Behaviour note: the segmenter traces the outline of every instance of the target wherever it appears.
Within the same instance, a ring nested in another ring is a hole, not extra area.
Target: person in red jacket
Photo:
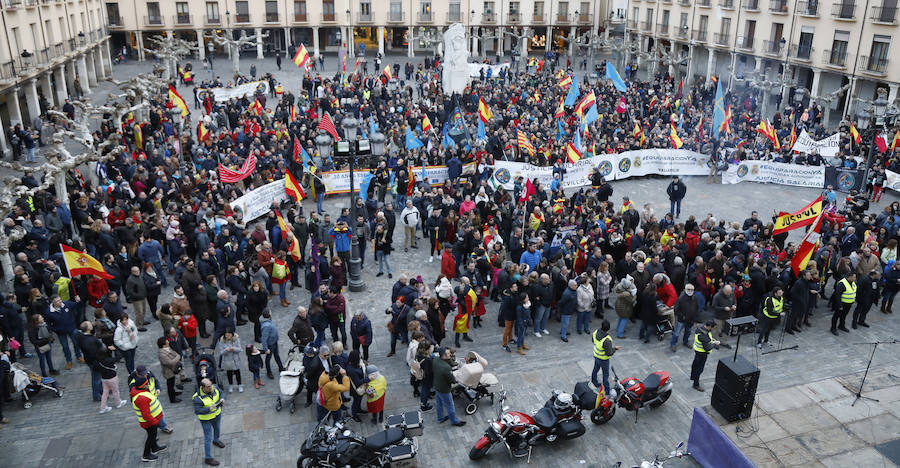
[[[198,326],[196,318],[193,315],[190,309],[187,309],[184,313],[178,320],[177,326],[187,342],[192,352],[192,360],[195,359],[198,354],[197,347],[197,340]]]
[[[652,277],[658,291],[657,292],[658,300],[665,304],[665,308],[659,311],[660,315],[667,315],[674,328],[674,305],[677,299],[677,294],[671,280],[665,274],[659,273]]]
[[[444,243],[444,250],[441,259],[441,274],[449,279],[453,279],[456,278],[457,270],[456,262],[452,254],[452,245],[449,241]]]
[[[148,378],[137,376],[134,385],[130,391],[130,396],[141,427],[147,432],[147,437],[145,441],[142,461],[148,462],[158,459],[156,454],[165,450],[167,446],[158,444],[157,438],[159,426],[158,426],[163,417],[162,407],[155,392],[148,391]]]

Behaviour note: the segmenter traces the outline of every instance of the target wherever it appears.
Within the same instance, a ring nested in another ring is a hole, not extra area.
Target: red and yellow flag
[[[100,262],[91,256],[81,251],[75,249],[64,244],[60,244],[65,264],[69,274],[70,278],[81,275],[94,275],[104,279],[111,279],[114,277],[107,273]]]
[[[582,158],[582,153],[576,148],[572,142],[569,142],[567,146],[567,158],[569,162],[574,164]]]
[[[210,135],[208,130],[205,125],[201,122],[198,126],[198,139],[200,142],[204,142],[208,139]]]
[[[791,267],[795,275],[799,276],[800,271],[806,268],[808,264],[818,247],[820,238],[820,230],[823,213],[821,211],[818,216],[814,219],[812,228],[806,234],[791,261]]]
[[[531,156],[535,155],[535,149],[526,134],[520,130],[517,130],[517,140],[520,151],[524,149],[528,151]]]
[[[859,145],[861,141],[861,136],[860,134],[853,123],[851,123],[850,126],[850,132],[852,139],[855,144]]]
[[[292,61],[299,67],[304,68],[310,63],[311,58],[307,50],[303,44],[300,44],[299,48]]]
[[[390,65],[388,65],[384,68],[383,73],[385,77],[386,77],[388,81],[392,79],[393,79],[393,75],[392,70]]]
[[[422,121],[422,128],[424,132],[427,132],[433,129],[433,127],[427,115],[424,115]]]
[[[306,194],[294,176],[291,174],[289,170],[285,170],[285,192],[290,198],[296,202],[299,202],[306,198]]]
[[[683,145],[682,139],[678,136],[675,125],[670,122],[670,140],[672,144],[675,149],[680,149]]]
[[[567,89],[571,86],[572,82],[572,78],[567,73],[563,78],[559,80],[558,84],[561,88],[566,89]]]
[[[478,110],[480,119],[485,123],[486,123],[493,118],[493,113],[483,99],[479,98]]]
[[[799,210],[793,213],[780,212],[775,221],[772,235],[777,235],[785,232],[812,224],[817,217],[822,213],[823,197],[819,196],[817,199]]]
[[[177,107],[181,110],[182,117],[187,116],[190,112],[188,107],[184,100],[174,88],[173,86],[169,85],[168,96],[170,101]]]
[[[900,140],[900,130],[898,130],[895,134],[891,144],[890,149],[892,151],[895,149],[897,145]]]

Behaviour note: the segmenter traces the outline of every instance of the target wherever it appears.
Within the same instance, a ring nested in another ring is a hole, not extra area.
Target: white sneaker
[[[120,401],[116,407],[116,408],[120,408],[129,402],[126,400],[120,400]]]
[[[228,393],[233,393],[234,389],[233,385],[228,385]]]
[[[107,406],[99,411],[100,414],[103,414],[108,412],[112,410],[112,407]]]
[[[242,385],[239,384],[238,387],[238,391],[239,393],[243,393],[244,390]]]
[[[429,257],[429,263],[432,263],[434,259],[433,255]]]
[[[536,337],[541,338],[542,336],[540,332],[535,332],[534,334]]]
[[[543,329],[542,331],[544,335],[549,335],[550,333],[547,329]]]

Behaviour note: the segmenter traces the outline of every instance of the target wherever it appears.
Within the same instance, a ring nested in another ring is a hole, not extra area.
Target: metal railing
[[[97,38],[97,34],[96,31],[89,31],[88,36],[90,44],[96,42]]]
[[[579,14],[577,18],[577,21],[582,24],[591,23],[592,21],[593,14]]]
[[[715,45],[722,46],[729,46],[730,42],[730,34],[715,33],[713,37],[713,41]]]
[[[768,55],[779,56],[782,54],[782,46],[781,41],[774,41],[766,40],[763,44],[764,48],[763,52]]]
[[[759,11],[759,0],[744,0],[742,3],[742,8],[747,11]]]
[[[293,17],[293,21],[296,23],[304,23],[308,21],[306,13],[294,13]]]
[[[832,17],[839,19],[851,20],[855,19],[855,11],[857,4],[850,2],[843,2],[839,3],[832,4]]]
[[[357,17],[357,21],[361,23],[369,23],[373,22],[373,16],[371,12],[369,13],[359,13]]]
[[[665,4],[672,4],[673,2],[673,0],[662,0],[662,3]]]
[[[481,19],[481,23],[490,23],[492,24],[496,22],[496,17],[495,13],[491,12],[490,13],[486,12],[482,14]]]
[[[66,52],[65,47],[65,45],[61,42],[57,43],[53,46],[54,51],[54,55],[55,57],[59,57],[64,56]]]
[[[684,6],[690,6],[691,4],[691,0],[679,0],[679,5]]]
[[[521,14],[516,12],[515,13],[511,12],[509,13],[508,14],[508,22],[511,23],[519,23],[521,20]]]
[[[246,24],[251,22],[251,15],[248,13],[244,13],[242,14],[235,14],[235,24]]]
[[[896,24],[897,13],[898,7],[872,7],[870,17],[874,22],[886,24]]]
[[[279,15],[277,12],[273,13],[268,11],[265,15],[265,22],[268,23],[278,23],[279,21]]]
[[[462,21],[461,16],[462,16],[460,11],[448,11],[447,14],[447,22],[450,23],[460,22]]]
[[[691,33],[691,39],[694,41],[701,42],[705,42],[707,41],[708,33],[706,30],[693,30]]]
[[[888,58],[884,57],[865,56],[861,56],[862,62],[864,65],[864,71],[871,74],[877,74],[881,75],[885,74],[888,64]]]
[[[810,45],[792,45],[790,48],[790,57],[796,60],[807,61],[811,61],[814,48]]]
[[[418,21],[421,22],[428,22],[428,23],[432,22],[432,16],[433,16],[431,12],[427,12],[419,11],[417,17],[418,15]]]
[[[71,52],[75,52],[77,49],[76,39],[72,38],[67,40],[67,51]]]
[[[38,5],[38,1],[36,0],[24,0],[24,3],[26,7],[34,7]]]
[[[162,16],[144,16],[144,22],[145,26],[164,26],[164,20]]]
[[[0,64],[0,79],[14,79],[16,76],[16,69],[14,61],[8,61]]]
[[[188,25],[192,24],[192,15],[188,14],[178,14],[172,17],[175,25]]]
[[[652,31],[653,27],[653,23],[649,21],[642,21],[640,25],[640,29],[643,31]]]
[[[719,3],[718,3],[721,8],[726,9],[732,10],[735,8],[734,4],[734,0],[719,0]]]
[[[630,29],[634,30],[638,29],[638,23],[636,20],[628,19],[630,20],[626,20],[626,29]]]
[[[217,25],[221,24],[221,18],[220,16],[216,16],[204,15],[204,18],[205,24],[210,25]]]
[[[658,35],[664,36],[668,36],[669,32],[669,25],[667,24],[657,24],[656,30]]]
[[[845,68],[847,60],[847,54],[846,50],[824,50],[823,59],[828,65],[835,67]]]
[[[569,18],[568,14],[560,12],[556,14],[556,23],[561,24],[566,24],[570,22],[570,18]]]
[[[109,26],[115,28],[124,26],[124,22],[122,17],[117,15],[115,16],[109,16],[108,21]]]
[[[50,49],[49,47],[40,50],[36,55],[37,63],[42,64],[46,64],[50,63],[51,59]]]
[[[545,14],[541,13],[543,14],[533,14],[532,17],[532,23],[536,23],[540,24],[545,23]]]
[[[770,3],[769,11],[772,13],[781,14],[788,14],[788,3],[784,0],[777,0]]]
[[[6,8],[14,9],[19,7],[22,6],[22,0],[5,0],[5,4]]]
[[[680,26],[676,28],[675,29],[675,36],[680,39],[687,39],[688,37],[688,33],[689,29],[685,24],[684,26]]]
[[[614,12],[610,14],[609,22],[612,24],[624,24],[626,19],[624,14],[622,13]]]
[[[755,46],[755,38],[743,36],[739,36],[737,42],[737,48],[742,50],[753,51]]]
[[[819,0],[815,0],[813,1],[799,1],[797,9],[797,13],[799,16],[818,17],[819,15]]]
[[[710,8],[711,6],[711,0],[697,0],[696,6],[703,8]]]
[[[388,17],[387,21],[391,23],[401,23],[405,21],[405,12],[401,11],[401,12],[390,11]]]

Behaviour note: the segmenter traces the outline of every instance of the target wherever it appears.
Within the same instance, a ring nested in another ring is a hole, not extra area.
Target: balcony
[[[649,21],[645,21],[640,23],[640,30],[643,31],[651,32],[653,29],[653,23]]]
[[[76,52],[77,50],[76,39],[72,38],[67,40],[67,49],[65,49],[69,52]]]
[[[691,33],[691,40],[697,42],[702,43],[706,43],[708,34],[706,30],[693,30]]]
[[[433,16],[431,12],[425,12],[419,11],[417,17],[418,17],[418,21],[422,23],[431,23],[433,20]]]
[[[788,14],[788,5],[786,1],[781,0],[777,0],[770,3],[769,12],[775,14]]]
[[[109,16],[108,20],[108,24],[110,28],[120,28],[124,27],[124,22],[122,17],[117,15],[115,16]]]
[[[733,10],[735,9],[734,0],[719,0],[718,4],[720,8],[728,10]]]
[[[630,20],[626,20],[626,29],[637,30],[638,28],[638,23],[636,20],[632,20],[628,19]]]
[[[66,52],[64,43],[60,42],[55,44],[54,44],[53,48],[55,57],[60,57],[64,56]]]
[[[877,24],[896,25],[897,23],[896,17],[898,8],[896,7],[872,7],[870,15],[870,19]]]
[[[577,17],[577,22],[580,24],[590,24],[592,23],[593,15],[591,14],[579,14]]]
[[[219,16],[214,16],[204,15],[204,21],[206,25],[220,25],[221,23],[221,17]]]
[[[23,3],[22,0],[5,0],[4,4],[7,9],[13,9],[21,7]]]
[[[144,16],[144,25],[150,27],[160,27],[164,26],[164,20],[162,16]]]
[[[265,23],[278,23],[279,21],[279,16],[277,12],[273,13],[268,11],[265,15]]]
[[[614,12],[610,14],[609,23],[612,24],[624,24],[626,19],[624,14]]]
[[[461,16],[462,16],[460,11],[450,11],[448,12],[447,13],[447,23],[455,23],[460,22],[462,21]]]
[[[689,29],[685,24],[674,29],[674,34],[676,38],[684,40],[687,40],[689,35],[689,33],[688,35]]]
[[[568,24],[570,21],[570,19],[566,13],[559,12],[556,16],[556,23],[559,24]]]
[[[730,34],[717,33],[713,35],[713,43],[718,46],[728,47],[730,43]]]
[[[296,23],[304,23],[308,22],[308,18],[306,13],[294,13],[293,18],[293,22]]]
[[[532,23],[535,24],[541,24],[545,23],[545,15],[542,13],[535,13],[534,15],[533,13]]]
[[[799,1],[797,9],[797,15],[805,17],[819,17],[818,7],[819,3],[818,0],[812,1]]]
[[[662,3],[665,4],[672,4],[673,2],[673,0],[662,0]]]
[[[656,31],[659,36],[668,36],[670,28],[668,24],[657,24]]]
[[[678,3],[682,6],[689,6],[691,5],[691,1],[689,0],[679,0]]]
[[[363,12],[359,13],[358,14],[356,18],[355,18],[358,23],[373,23],[373,16],[371,12],[367,13],[361,13]]]
[[[50,47],[39,50],[36,56],[36,62],[39,64],[49,64],[51,61],[51,56]]]
[[[864,68],[861,72],[869,74],[882,76],[886,74],[888,59],[885,57],[880,57],[860,56]]]
[[[24,5],[27,7],[34,7],[38,6],[38,1],[36,0],[24,0]]]
[[[850,21],[855,20],[855,15],[856,3],[835,3],[832,7],[832,11],[831,16],[836,19],[841,20],[846,20]]]
[[[737,48],[742,50],[749,51],[753,51],[755,47],[755,39],[752,37],[739,36],[737,42]]]
[[[16,70],[15,65],[13,61],[8,61],[0,64],[0,79],[5,80],[10,80],[16,78]]]
[[[823,60],[828,66],[836,68],[846,68],[847,56],[846,50],[824,50]]]
[[[745,11],[752,12],[760,12],[759,5],[759,0],[744,0],[742,3],[742,7]]]
[[[811,61],[814,48],[807,44],[808,45],[792,45],[790,49],[790,57],[795,60],[802,61]]]
[[[711,0],[697,0],[696,5],[701,8],[711,8]]]
[[[399,11],[401,12],[395,11],[390,11],[387,20],[388,23],[403,23],[405,20],[405,12]]]
[[[245,13],[241,14],[236,14],[235,17],[235,24],[249,24],[251,21],[251,15],[248,13]]]
[[[192,16],[189,14],[178,14],[172,17],[175,25],[192,25]]]
[[[518,13],[509,12],[511,13],[508,13],[508,17],[507,21],[513,24],[517,24],[521,22],[521,15]]]
[[[496,17],[494,13],[492,12],[489,13],[487,12],[483,13],[482,12],[481,22],[485,24],[492,24],[496,23]]]
[[[783,49],[782,45],[780,41],[772,41],[766,40],[763,44],[763,53],[773,56],[781,56]]]

